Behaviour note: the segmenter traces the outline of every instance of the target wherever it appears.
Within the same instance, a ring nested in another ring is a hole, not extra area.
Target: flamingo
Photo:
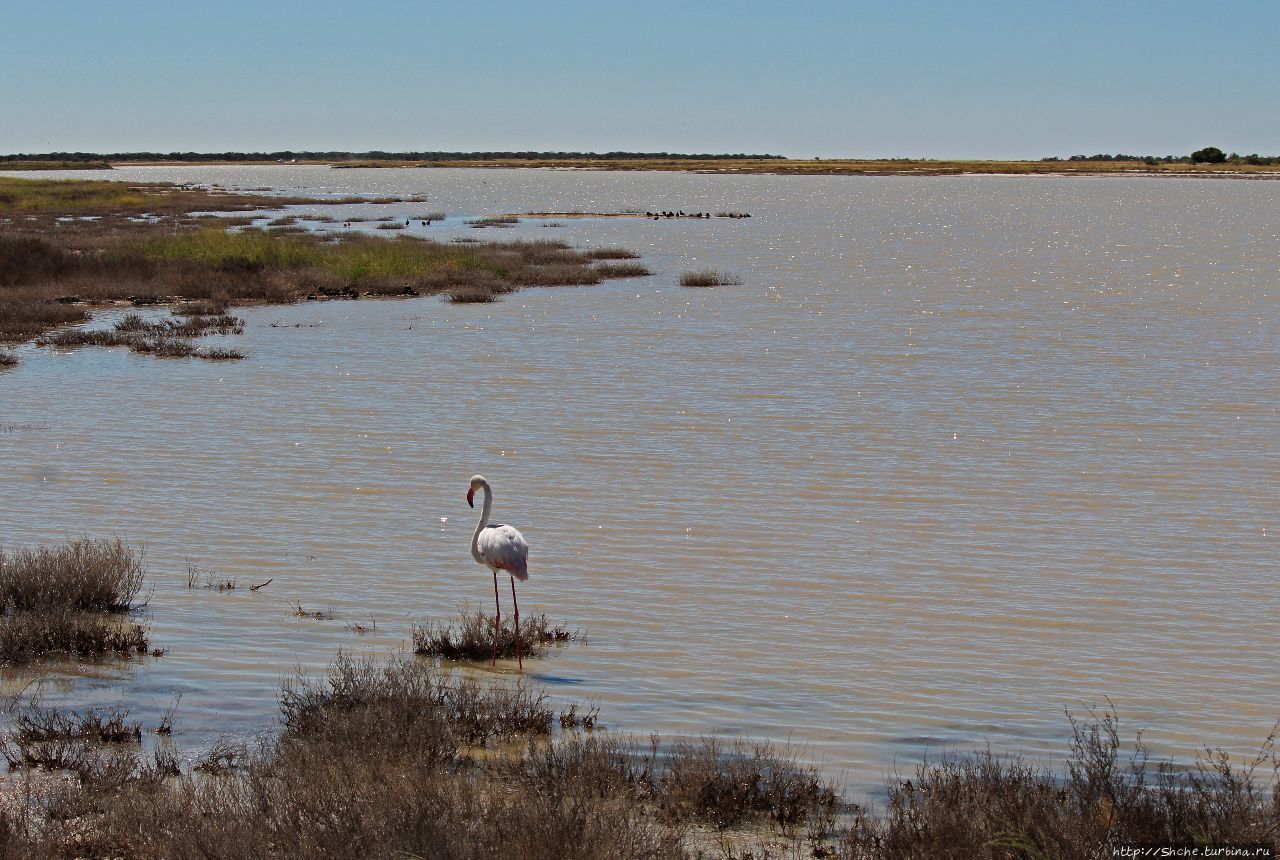
[[[521,673],[523,668],[519,631],[519,614],[515,586],[515,579],[528,580],[527,560],[529,547],[522,534],[512,526],[488,522],[492,506],[492,491],[489,483],[483,476],[475,475],[471,479],[467,497],[468,505],[474,508],[474,495],[479,489],[484,491],[483,508],[471,542],[471,554],[477,563],[487,566],[493,574],[495,598],[495,627],[492,662],[496,667],[496,646],[500,630],[500,609],[497,573],[501,569],[510,575],[515,616],[516,649]]]

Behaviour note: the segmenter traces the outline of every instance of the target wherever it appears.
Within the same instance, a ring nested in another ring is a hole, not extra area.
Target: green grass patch
[[[97,180],[31,180],[0,175],[0,212],[8,211],[24,213],[55,210],[62,214],[74,214],[118,208],[136,208],[147,205],[148,199],[146,192],[125,183]]]

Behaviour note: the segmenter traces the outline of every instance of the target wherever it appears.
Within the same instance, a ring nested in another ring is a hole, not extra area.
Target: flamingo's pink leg
[[[520,642],[519,625],[519,618],[518,603],[516,599],[516,592],[514,582],[514,577],[511,577],[511,583],[513,598],[513,603],[515,607],[515,623],[516,647],[520,671],[522,672],[522,651]]]
[[[498,584],[495,570],[492,570],[493,576],[495,596],[495,625],[493,641],[492,660],[492,665],[496,667],[496,656],[497,644],[500,633],[500,608]]]

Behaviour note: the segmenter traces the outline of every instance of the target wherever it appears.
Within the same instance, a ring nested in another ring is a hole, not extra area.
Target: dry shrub
[[[1139,843],[1170,845],[1276,844],[1280,827],[1280,796],[1276,792],[1278,770],[1273,731],[1252,762],[1239,766],[1219,749],[1206,748],[1194,767],[1185,770],[1166,762],[1150,765],[1149,750],[1138,733],[1129,754],[1122,753],[1116,713],[1109,710],[1084,722],[1069,715],[1073,733],[1065,776],[1017,757],[1001,758],[987,750],[920,764],[912,778],[890,783],[885,809],[879,815],[861,810],[841,840],[839,858],[973,857],[994,859],[1047,857],[1082,860],[1111,855],[1117,845]]]
[[[447,291],[447,300],[451,303],[464,304],[481,303],[492,303],[498,300],[497,293],[474,287],[455,287]]]
[[[641,277],[653,274],[647,267],[641,264],[606,264],[595,265],[595,270],[604,278],[618,278]]]
[[[508,688],[483,685],[471,680],[446,680],[431,664],[410,660],[399,660],[383,665],[354,660],[341,653],[322,682],[299,675],[286,682],[281,692],[281,707],[286,737],[305,738],[326,734],[328,722],[338,716],[345,720],[356,714],[356,722],[364,724],[360,714],[372,715],[377,720],[401,718],[409,721],[433,719],[441,722],[459,741],[480,746],[494,739],[515,735],[546,735],[551,731],[553,713],[545,702],[545,695],[522,686]]]
[[[182,321],[167,319],[145,320],[138,314],[128,314],[115,325],[115,330],[124,333],[133,333],[161,338],[192,338],[212,334],[239,334],[243,332],[244,320],[230,315],[197,315],[188,313]]]
[[[566,265],[575,266],[583,266],[590,261],[586,255],[574,250],[566,243],[554,240],[534,240],[536,241],[495,243],[483,246],[485,250],[498,251],[511,251],[517,253],[524,264],[531,266]]]
[[[199,316],[219,316],[225,314],[229,304],[222,300],[207,298],[205,299],[196,299],[180,303],[172,308],[172,313],[176,315]]]
[[[414,281],[414,286],[423,293],[427,294],[458,289],[469,289],[496,295],[512,292],[515,288],[510,282],[491,271],[485,270],[472,270],[447,268],[441,270],[424,274]]]
[[[741,279],[734,275],[714,270],[687,271],[681,275],[680,285],[687,287],[707,287],[733,285],[738,285],[742,283]]]
[[[28,340],[52,328],[84,321],[88,316],[88,311],[82,306],[60,303],[35,290],[13,289],[3,291],[3,299],[0,303],[0,342],[18,342]],[[47,292],[60,295],[63,291],[57,284]]]
[[[131,346],[140,340],[136,336],[126,333],[113,330],[65,329],[42,335],[36,339],[36,345],[68,349],[89,346],[109,347],[114,346]]]
[[[799,766],[792,760],[782,756],[768,744],[749,745],[738,739],[726,745],[717,738],[704,738],[698,741],[682,740],[676,743],[667,760],[660,781],[660,804],[664,811],[677,818],[700,818],[722,828],[735,826],[755,816],[766,816],[780,826],[789,827],[803,822],[814,816],[831,816],[839,803],[835,787],[822,779],[815,769]]]
[[[212,361],[239,360],[244,359],[247,355],[243,352],[238,350],[227,348],[208,348],[197,352],[199,358]]]
[[[492,216],[466,220],[465,223],[474,228],[498,227],[503,228],[507,228],[512,227],[519,223],[519,218],[514,216]]]
[[[141,590],[145,574],[145,552],[117,539],[71,540],[54,547],[19,548],[9,552],[0,549],[0,605],[6,610],[39,611],[120,612],[130,609]]]
[[[600,282],[602,276],[595,268],[577,263],[553,263],[543,265],[524,267],[512,270],[508,275],[512,283],[521,286],[552,286],[575,285],[592,285]]]
[[[18,713],[0,751],[11,768],[41,766],[52,769],[80,771],[93,755],[92,745],[141,743],[141,723],[128,721],[128,712],[117,708],[97,709],[91,708],[84,713],[36,706]]]
[[[548,740],[541,723],[505,734],[518,742],[479,753],[465,747],[474,710],[484,710],[486,725],[503,726],[531,700],[520,686],[491,687],[486,694],[452,698],[464,684],[410,659],[374,665],[340,657],[323,681],[301,677],[286,683],[282,695],[283,728],[276,739],[255,748],[223,741],[201,759],[201,773],[174,776],[174,757],[157,751],[154,764],[142,762],[132,742],[106,746],[78,736],[82,752],[65,751],[75,780],[0,811],[0,858],[131,857],[139,860],[260,857],[266,860],[431,857],[471,860],[503,856],[545,860],[674,860],[678,858],[813,857],[871,860],[954,858],[1082,860],[1110,855],[1122,843],[1190,844],[1275,843],[1279,815],[1273,781],[1255,772],[1276,767],[1271,738],[1251,766],[1233,766],[1221,752],[1209,751],[1191,771],[1163,765],[1151,771],[1140,739],[1132,756],[1122,757],[1113,713],[1084,724],[1073,720],[1074,740],[1065,774],[979,753],[921,766],[915,777],[892,785],[883,813],[841,806],[830,783],[772,748],[710,739],[680,742],[664,753],[655,737],[646,750],[625,739],[571,734]],[[741,849],[723,841],[713,855],[705,827],[745,826]],[[762,822],[772,822],[789,841],[778,856],[769,844]],[[836,811],[847,813],[848,826],[833,834]]]
[[[22,664],[51,653],[94,658],[109,653],[126,655],[147,653],[148,629],[144,623],[125,623],[104,613],[122,613],[132,609],[145,581],[144,553],[117,539],[99,540],[74,540],[55,547],[20,548],[10,552],[0,551],[0,662]]]
[[[169,338],[157,338],[155,339],[137,339],[129,344],[132,351],[142,354],[148,354],[163,358],[186,358],[198,355],[198,350],[194,345],[187,341]]]
[[[640,256],[631,250],[620,248],[597,248],[586,251],[584,255],[591,260],[613,260],[636,259]]]
[[[95,614],[54,610],[37,612],[7,612],[0,620],[0,663],[21,664],[53,654],[82,658],[97,658],[109,654],[124,656],[147,654],[149,644],[149,629],[145,622],[126,623],[116,618]]]
[[[416,654],[454,660],[489,660],[495,652],[498,657],[511,660],[517,657],[516,631],[514,615],[507,615],[495,632],[494,617],[479,609],[473,610],[462,609],[459,617],[445,622],[430,620],[414,624],[411,635]],[[578,633],[561,624],[552,624],[544,614],[522,617],[520,625],[520,657],[537,657],[543,654],[547,644],[562,644],[580,638]]]
[[[70,329],[46,333],[36,339],[37,345],[69,349],[87,346],[125,346],[135,353],[164,358],[200,358],[210,360],[242,359],[246,356],[238,350],[223,348],[200,349],[187,340],[181,339],[193,331],[202,334],[221,330],[218,326],[202,327],[199,322],[187,323],[144,323],[135,315],[129,315],[115,330]],[[230,330],[238,333],[242,330],[237,328]]]
[[[75,261],[62,249],[40,238],[0,235],[0,287],[7,287],[34,281],[51,279],[71,269]]]
[[[518,687],[487,688],[446,680],[428,665],[403,660],[377,666],[340,657],[324,680],[293,679],[281,695],[284,726],[278,739],[254,749],[222,742],[200,760],[198,774],[172,776],[172,754],[145,765],[135,752],[110,758],[86,741],[74,763],[77,779],[42,798],[31,798],[22,814],[0,809],[0,853],[24,857],[228,858],[349,858],[442,857],[479,860],[492,857],[669,860],[687,857],[683,834],[643,805],[642,767],[632,765],[624,747],[614,743],[565,739],[563,747],[543,741],[524,755],[463,757],[460,745],[482,711],[485,736],[545,737],[550,715],[532,726],[518,716],[542,697]]]

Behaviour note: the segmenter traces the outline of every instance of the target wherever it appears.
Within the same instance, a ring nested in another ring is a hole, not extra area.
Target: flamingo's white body
[[[479,489],[484,491],[484,499],[481,515],[472,538],[471,553],[477,563],[487,566],[493,574],[495,597],[495,624],[493,662],[496,666],[496,646],[500,631],[500,605],[498,591],[497,572],[501,570],[508,573],[511,578],[512,591],[515,614],[516,647],[519,664],[522,671],[522,657],[519,634],[519,615],[514,582],[518,579],[524,581],[528,579],[528,546],[522,534],[512,526],[488,522],[492,506],[492,490],[487,480],[481,475],[472,476],[467,497],[468,504],[474,508],[474,495]]]

